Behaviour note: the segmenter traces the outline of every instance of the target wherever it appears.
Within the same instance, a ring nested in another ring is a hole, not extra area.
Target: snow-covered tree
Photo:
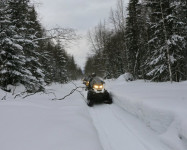
[[[19,41],[19,44],[22,45],[26,59],[25,68],[27,68],[30,72],[31,74],[30,79],[30,83],[33,83],[28,85],[27,86],[28,90],[32,91],[34,90],[38,90],[43,88],[43,82],[44,75],[42,72],[41,65],[39,62],[39,55],[40,55],[37,50],[38,48],[38,43],[35,41],[33,40],[37,38],[36,35],[37,31],[34,26],[35,26],[36,18],[33,17],[33,10],[29,3],[29,0],[10,0],[9,5],[9,9],[11,12],[11,17],[12,23],[16,28],[18,35],[17,37]]]
[[[184,14],[187,14],[187,2],[183,0],[171,0],[170,4],[170,8],[171,14],[170,13],[167,17],[168,21],[167,22],[171,24],[172,29],[171,34],[168,41],[169,42],[169,46],[171,50],[172,72],[174,81],[186,80],[187,78],[187,28],[186,30],[187,24],[187,15]]]
[[[148,79],[155,81],[179,81],[187,79],[187,50],[186,46],[187,40],[187,29],[186,31],[187,23],[187,8],[186,1],[182,0],[130,0],[127,8],[128,14],[126,20],[124,20],[123,1],[118,0],[117,10],[111,10],[110,20],[113,26],[113,29],[108,29],[106,25],[104,30],[98,30],[91,38],[92,49],[96,51],[93,56],[89,57],[85,67],[85,72],[95,71],[99,72],[104,70],[104,74],[109,78],[117,77],[125,72],[129,72],[133,74],[135,78]],[[99,57],[105,63],[103,64],[99,61]],[[103,29],[97,26],[96,29]],[[106,38],[103,38],[103,32]]]
[[[126,31],[125,36],[127,48],[126,53],[127,53],[127,57],[128,61],[127,60],[128,65],[126,66],[128,66],[127,71],[131,73],[137,78],[138,78],[138,73],[140,66],[140,54],[139,39],[139,25],[141,24],[138,24],[138,8],[139,0],[131,0],[129,1],[128,10],[128,14],[126,26]]]
[[[55,69],[55,80],[58,82],[64,83],[68,81],[67,68],[66,69],[67,63],[67,55],[62,45],[60,40],[57,40],[57,44],[55,46],[54,57],[56,66]]]
[[[28,80],[31,74],[31,73],[28,69],[24,67],[25,63],[25,57],[24,53],[23,46],[19,44],[18,34],[16,30],[16,26],[13,24],[11,19],[12,15],[10,11],[8,3],[6,3],[3,8],[0,8],[1,17],[0,18],[0,66],[0,82],[1,86],[5,89],[8,84],[10,84],[14,85],[18,83],[29,84],[29,80]]]
[[[0,27],[1,25],[0,34],[0,66],[1,64],[0,73],[1,86],[5,87],[9,84],[14,84],[21,83],[25,85],[27,90],[31,92],[35,91],[42,90],[44,81],[43,80],[44,76],[43,72],[39,63],[39,53],[37,52],[38,48],[38,43],[33,40],[38,37],[35,36],[38,31],[33,27],[36,25],[35,18],[32,17],[33,14],[32,7],[29,6],[29,0],[7,0],[5,4],[6,7],[1,8],[0,13],[2,14],[0,19]]]
[[[186,21],[179,17],[181,12],[182,12],[179,8],[180,6],[185,4],[186,2],[182,1],[168,0],[167,1],[163,0],[149,0],[148,5],[151,9],[152,10],[150,23],[152,32],[151,37],[148,44],[150,45],[150,54],[151,58],[150,58],[148,63],[146,64],[151,67],[150,68],[149,72],[146,74],[149,76],[154,80],[159,81],[168,81],[166,80],[175,81],[179,81],[184,78],[184,64],[185,66],[184,52],[186,48],[186,44],[185,37],[187,35],[184,35],[186,29],[185,28]]]

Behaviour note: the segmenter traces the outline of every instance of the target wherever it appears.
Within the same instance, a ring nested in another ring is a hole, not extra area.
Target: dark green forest
[[[187,40],[187,7],[186,0],[129,0],[128,6],[126,7],[123,0],[118,0],[116,7],[112,9],[108,19],[102,21],[92,30],[88,34],[91,46],[92,55],[88,57],[85,67],[85,73],[88,74],[95,71],[99,75],[105,78],[116,78],[127,72],[132,74],[135,79],[144,79],[158,82],[167,81],[181,81],[187,79],[187,50],[186,46]]]
[[[45,85],[54,82],[65,83],[69,81],[79,79],[82,75],[82,71],[76,64],[73,56],[67,54],[64,45],[66,41],[74,39],[76,35],[73,29],[65,29],[57,28],[46,30],[42,25],[38,19],[38,16],[34,4],[31,3],[30,0],[1,0],[0,3],[0,88],[6,90],[7,85],[12,85],[23,84],[26,88],[28,92],[34,92],[43,90]]]
[[[187,80],[187,50],[186,46],[187,40],[187,9],[186,0],[129,0],[128,6],[125,5],[123,0],[117,0],[117,6],[111,10],[109,17],[99,23],[94,29],[89,31],[88,38],[91,46],[89,50],[93,53],[87,59],[84,70],[84,74],[88,75],[94,72],[98,75],[106,79],[116,78],[125,73],[129,73],[133,75],[134,79],[143,79],[160,82],[165,81],[180,81]],[[37,13],[35,9],[35,5],[28,0],[1,0],[0,3],[0,88],[7,91],[7,85],[15,85],[23,84],[26,88],[28,92],[33,92],[42,91],[46,85],[53,82],[66,83],[72,80],[80,79],[83,75],[82,71],[75,61],[73,56],[69,55],[66,50],[65,43],[76,39],[76,32],[72,29],[61,28],[45,29],[41,24]]]

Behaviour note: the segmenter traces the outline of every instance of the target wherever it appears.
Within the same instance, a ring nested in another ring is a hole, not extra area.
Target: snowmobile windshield
[[[96,85],[100,85],[104,84],[104,81],[98,77],[97,77],[93,78],[93,79],[90,84],[93,86],[93,85],[98,84]]]

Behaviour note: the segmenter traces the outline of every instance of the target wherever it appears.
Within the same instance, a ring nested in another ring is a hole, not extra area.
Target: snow
[[[11,45],[15,48],[22,50],[23,50],[23,47],[18,44],[12,42],[12,40],[8,38],[4,38],[6,39],[3,41],[7,42],[7,44]]]
[[[125,81],[123,80],[127,81],[131,81],[135,79],[134,78],[132,74],[130,73],[126,73],[124,74],[119,76],[117,80],[120,81]]]
[[[63,85],[57,84],[53,84],[47,87],[48,94],[39,93],[28,97],[24,99],[18,96],[14,99],[15,95],[0,90],[0,150],[20,150],[24,149],[29,150],[73,150],[77,149],[84,150],[164,150],[187,150],[187,109],[187,96],[186,92],[187,86],[187,82],[173,83],[168,82],[156,83],[142,80],[126,82],[124,76],[120,76],[117,80],[105,80],[106,88],[113,96],[114,103],[110,105],[106,104],[100,104],[96,105],[92,108],[88,107],[85,102],[86,92],[84,89],[79,89],[83,96],[78,93],[80,92],[75,92],[64,100],[52,100],[54,97],[61,98],[68,94],[75,86],[71,83]],[[14,90],[15,94],[24,91],[23,84],[16,88],[10,85],[9,88]],[[74,81],[76,85],[83,86],[81,81]],[[7,100],[1,100],[5,95]]]
[[[16,94],[26,91],[26,89],[24,85],[20,84],[16,85],[18,86],[9,85],[11,84],[7,85],[7,90],[10,90],[12,94]]]
[[[4,41],[11,45],[14,43],[8,38],[5,38]]]
[[[4,74],[8,72],[6,69],[4,69],[0,71],[1,74]]]
[[[140,120],[143,121],[145,125],[153,131],[154,131],[157,136],[169,147],[173,150],[187,150],[187,118],[186,120],[187,112],[186,108],[187,106],[187,96],[186,92],[187,86],[187,82],[176,83],[170,84],[172,83],[158,83],[139,81],[127,82],[123,82],[108,82],[108,87],[112,92],[113,96],[115,100],[114,102],[123,109]]]
[[[7,100],[1,100],[0,103],[0,148],[2,150],[63,150],[73,150],[77,149],[84,150],[102,150],[102,148],[88,111],[87,106],[78,93],[75,93],[64,101],[53,101],[49,99],[55,98],[53,94],[41,94],[42,93],[23,99],[17,98],[15,100],[11,94],[7,94]],[[54,84],[48,90],[55,93],[58,97],[65,95],[75,86],[69,85],[63,85]],[[0,91],[0,98],[4,96],[6,92]]]
[[[93,109],[91,109],[91,114],[93,118],[94,122],[99,134],[100,139],[104,148],[104,150],[122,150],[126,149],[131,150],[170,150],[169,148],[159,141],[158,137],[155,137],[155,135],[152,131],[148,130],[147,129],[145,125],[134,117],[133,117],[126,112],[124,114],[124,110],[117,105],[114,104],[110,106],[103,105]]]

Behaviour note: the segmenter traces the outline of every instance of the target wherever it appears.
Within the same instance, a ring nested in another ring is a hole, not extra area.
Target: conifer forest
[[[93,72],[106,79],[116,78],[125,73],[131,73],[135,79],[142,79],[160,82],[166,81],[177,82],[187,80],[187,4],[186,0],[129,0],[128,7],[125,7],[123,0],[118,0],[116,6],[112,8],[108,18],[101,20],[96,27],[88,32],[88,37],[92,54],[88,57],[83,71],[76,63],[73,56],[69,55],[66,50],[66,42],[76,39],[76,34],[74,30],[70,28],[56,28],[49,30],[45,29],[41,24],[34,5],[30,0],[1,0],[0,3],[0,88],[6,90],[7,85],[16,85],[23,84],[26,88],[28,92],[35,92],[43,90],[45,85],[54,82],[65,83],[74,80],[82,78],[83,72],[87,75]]]
[[[106,78],[116,78],[127,72],[131,73],[135,79],[144,79],[158,82],[169,81],[174,81],[178,82],[187,79],[187,50],[186,46],[187,42],[187,4],[186,0],[129,0],[128,7],[124,7],[124,0],[118,0],[116,7],[112,9],[108,19],[102,21],[96,26],[94,30],[89,31],[89,39],[92,46],[93,55],[88,58],[85,67],[85,72],[88,73],[95,71],[100,75]]]
[[[53,82],[65,83],[71,80],[75,80],[79,78],[82,74],[81,69],[75,64],[74,57],[70,55],[68,55],[64,47],[64,41],[73,40],[76,36],[73,29],[67,29],[55,28],[48,31],[44,29],[39,20],[36,12],[35,7],[29,0],[1,0],[0,3],[0,87],[5,90],[6,90],[7,85],[13,85],[22,84],[26,87],[28,92],[33,92],[42,91],[45,84],[49,84]]]

